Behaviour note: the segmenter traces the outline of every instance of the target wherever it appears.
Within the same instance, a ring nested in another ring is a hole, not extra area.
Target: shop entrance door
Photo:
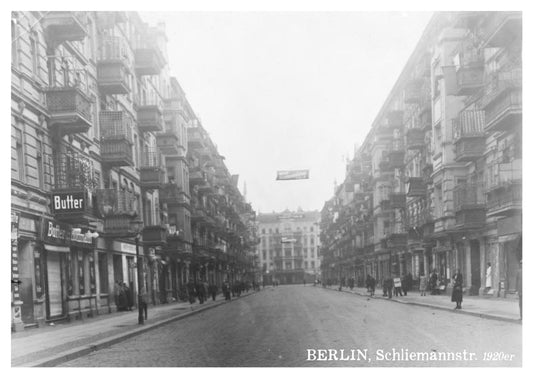
[[[63,316],[63,295],[61,273],[61,267],[62,263],[60,253],[54,252],[48,252],[47,257],[47,283],[48,291],[47,289],[48,297],[48,318],[60,317]]]

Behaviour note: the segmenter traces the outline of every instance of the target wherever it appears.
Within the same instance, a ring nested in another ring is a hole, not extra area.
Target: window
[[[311,261],[311,268],[314,269],[315,267],[315,261]]]
[[[17,20],[14,15],[11,21],[11,63],[15,66],[19,65],[18,64],[18,41],[17,24]]]
[[[36,148],[37,150],[36,163],[38,183],[38,187],[41,189],[44,189],[44,176],[43,155],[43,150],[42,141],[38,140],[37,139]]]
[[[89,274],[89,281],[90,293],[91,295],[96,294],[96,286],[95,267],[95,263],[93,254],[90,252],[88,252],[88,256]]]
[[[99,278],[100,289],[100,293],[108,293],[108,277],[107,258],[107,254],[105,253],[99,253],[98,256]]]
[[[266,260],[266,250],[264,250],[262,251],[263,259],[264,260]]]
[[[18,179],[21,181],[25,181],[25,166],[24,162],[23,139],[23,134],[21,130],[20,129],[16,129],[16,157],[17,161]]]
[[[37,32],[32,32],[30,36],[30,50],[31,62],[32,66],[31,67],[33,75],[37,76],[38,78],[39,74],[39,65],[38,44],[38,37],[36,33]]]
[[[265,229],[260,230],[263,231],[260,233],[265,234]]]
[[[314,230],[313,226],[312,228],[311,226],[310,231],[313,232]]]

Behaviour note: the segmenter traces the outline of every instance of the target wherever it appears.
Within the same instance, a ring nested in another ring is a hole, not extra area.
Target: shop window
[[[66,273],[67,291],[67,295],[72,296],[74,293],[74,289],[73,285],[74,281],[73,273],[75,270],[73,266],[75,259],[75,252],[72,252],[72,257],[70,253],[66,255]]]
[[[85,279],[84,268],[84,254],[79,252],[77,254],[77,263],[78,283],[79,287],[78,294],[81,295],[85,295],[85,282],[84,277]]]
[[[35,290],[36,298],[38,298],[42,297],[44,293],[43,289],[44,285],[43,281],[42,266],[41,253],[39,250],[35,250],[34,253],[34,263],[35,285]]]
[[[89,279],[90,291],[91,295],[96,294],[96,286],[95,267],[95,263],[93,254],[89,252],[88,258],[89,266]]]

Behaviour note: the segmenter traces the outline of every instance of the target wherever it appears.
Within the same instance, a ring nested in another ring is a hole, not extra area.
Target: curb
[[[131,330],[121,334],[105,338],[87,345],[72,349],[66,352],[63,352],[51,357],[43,358],[27,364],[11,367],[52,367],[78,358],[91,353],[95,351],[103,349],[117,343],[175,321],[183,319],[198,313],[230,303],[233,301],[258,293],[253,291],[252,293],[239,296],[234,298],[230,301],[223,301],[209,305],[205,307],[199,307],[188,312],[176,315],[149,325],[145,325],[138,329]]]
[[[430,304],[419,303],[415,302],[407,302],[392,298],[388,298],[379,296],[375,296],[372,298],[376,299],[392,301],[401,304],[417,306],[429,308],[451,312],[457,314],[467,315],[475,317],[488,319],[493,320],[503,321],[516,324],[522,324],[522,320],[516,319],[495,315],[479,313],[468,311],[463,310],[457,311],[451,308]],[[345,291],[339,291],[347,294],[359,295],[358,296],[370,298],[369,296],[357,292]],[[338,292],[339,290],[332,288],[321,288]]]

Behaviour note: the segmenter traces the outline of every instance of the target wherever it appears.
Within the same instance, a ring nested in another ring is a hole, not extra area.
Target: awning
[[[50,252],[59,252],[68,253],[70,252],[70,248],[69,247],[61,246],[50,245],[45,243],[44,246],[45,249]]]

